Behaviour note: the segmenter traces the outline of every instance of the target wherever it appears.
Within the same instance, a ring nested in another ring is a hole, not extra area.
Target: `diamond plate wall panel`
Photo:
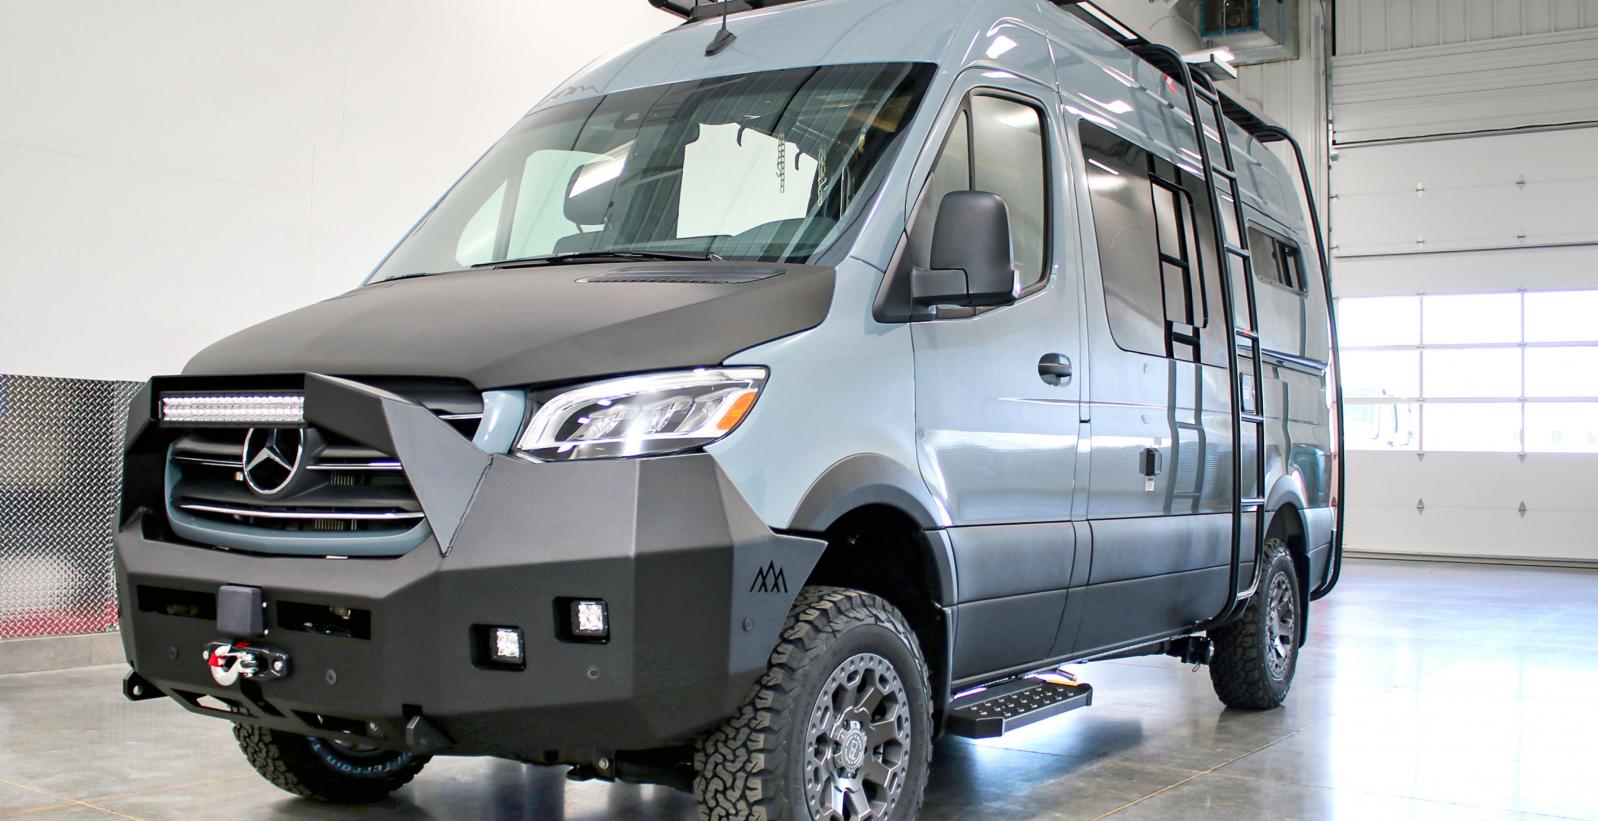
[[[122,439],[128,402],[140,383],[10,375],[0,374],[0,639],[99,632],[116,629],[117,619],[111,543],[120,491]]]

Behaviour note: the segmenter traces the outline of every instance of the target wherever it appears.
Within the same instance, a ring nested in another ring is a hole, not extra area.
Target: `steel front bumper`
[[[217,713],[207,695],[228,706],[224,717],[304,734],[359,733],[384,746],[515,756],[535,756],[546,751],[647,749],[684,742],[732,713],[764,666],[800,585],[821,553],[822,542],[772,533],[707,455],[544,464],[484,453],[419,405],[356,383],[313,375],[306,378],[306,421],[394,455],[402,461],[434,535],[397,559],[343,559],[248,555],[181,543],[164,527],[147,482],[129,482],[127,516],[115,539],[123,641],[136,675],[194,711]],[[162,606],[174,590],[206,598],[226,583],[262,589],[267,635],[251,639],[288,653],[292,672],[282,679],[218,685],[200,654],[213,641],[251,637],[222,635],[209,611]],[[474,626],[519,626],[527,640],[525,670],[489,669],[473,656]],[[309,633],[284,615],[296,605],[368,611],[369,638]],[[611,634],[604,644],[562,639],[565,613],[556,601],[572,597],[606,600]],[[129,471],[164,446],[148,394],[135,402],[129,435]]]

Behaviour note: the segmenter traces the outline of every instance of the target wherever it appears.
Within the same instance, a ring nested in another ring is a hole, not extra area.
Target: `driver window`
[[[1047,234],[1047,182],[1042,113],[1036,107],[1012,99],[978,94],[969,97],[955,121],[927,183],[915,213],[912,234],[913,259],[917,265],[929,265],[931,235],[943,196],[954,191],[974,190],[995,193],[1004,199],[1009,213],[1013,256],[1024,288],[1040,283],[1046,274]]]
[[[1007,204],[1011,228],[1013,252],[1023,287],[1028,287],[1042,280],[1045,274],[1046,230],[1046,168],[1042,130],[1042,114],[1037,108],[1010,99],[977,95],[971,101],[974,189],[999,194]]]

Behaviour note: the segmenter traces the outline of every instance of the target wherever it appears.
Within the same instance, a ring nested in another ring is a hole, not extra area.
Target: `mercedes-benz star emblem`
[[[299,473],[304,441],[303,431],[297,428],[252,428],[247,433],[243,446],[242,471],[244,480],[252,491],[261,496],[272,496],[286,489]]]

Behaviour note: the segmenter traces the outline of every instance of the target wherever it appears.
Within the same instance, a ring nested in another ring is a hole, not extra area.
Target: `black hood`
[[[654,263],[650,262],[476,270],[373,284],[255,325],[209,346],[187,364],[184,374],[212,376],[307,372],[353,377],[372,376],[446,377],[464,379],[481,389],[566,381],[634,372],[717,364],[738,351],[816,326],[825,318],[832,296],[835,270],[810,266],[722,262]]]

